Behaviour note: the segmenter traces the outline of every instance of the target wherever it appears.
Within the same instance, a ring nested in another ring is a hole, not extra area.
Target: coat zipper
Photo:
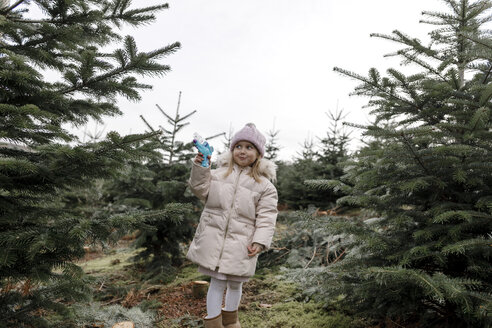
[[[241,168],[235,182],[235,187],[232,201],[229,213],[227,220],[226,227],[220,254],[219,257],[218,262],[216,267],[218,267],[223,254],[226,239],[228,231],[230,219],[232,214],[232,211],[234,206],[235,198],[237,191],[238,184],[240,176],[243,170],[242,168]]]

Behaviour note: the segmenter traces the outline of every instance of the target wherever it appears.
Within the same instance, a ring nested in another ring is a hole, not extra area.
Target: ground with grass
[[[206,314],[205,298],[194,298],[192,294],[192,285],[194,280],[205,280],[209,281],[209,277],[201,275],[194,264],[186,262],[180,267],[174,280],[166,284],[152,284],[141,280],[145,263],[134,263],[133,258],[140,250],[133,249],[129,243],[122,243],[118,247],[105,251],[97,250],[78,263],[87,274],[94,291],[93,296],[94,301],[86,304],[77,304],[74,308],[78,322],[82,323],[82,327],[111,327],[116,321],[133,320],[138,328],[145,327],[175,328],[184,327],[203,327],[202,319]],[[288,280],[283,276],[279,266],[261,267],[252,278],[244,285],[239,317],[244,328],[305,328],[354,327],[361,326],[357,321],[343,314],[327,310],[320,304],[306,298],[301,289],[293,282]],[[279,226],[279,232],[286,227]]]

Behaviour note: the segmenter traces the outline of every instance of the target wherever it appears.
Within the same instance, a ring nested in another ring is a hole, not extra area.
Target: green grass
[[[130,248],[121,248],[123,249],[118,249],[114,252],[110,254],[85,262],[79,263],[78,264],[86,273],[99,275],[100,274],[109,274],[120,271],[126,266],[134,264],[130,259],[135,256],[143,250],[142,248],[138,249]]]
[[[240,311],[239,316],[242,327],[246,328],[250,327],[261,328],[337,328],[358,327],[357,323],[351,318],[342,314],[336,313],[327,313],[319,304],[313,303],[306,303],[294,301],[274,304],[271,308],[252,307],[247,311]]]
[[[170,283],[166,286],[170,286],[172,287],[188,283],[192,281],[199,280],[205,280],[209,281],[211,279],[207,276],[205,276],[199,272],[198,273],[197,266],[192,264],[191,265],[187,265],[180,269],[180,270],[177,274],[175,279]]]
[[[353,328],[364,327],[359,321],[339,312],[325,310],[321,304],[312,301],[305,303],[303,293],[296,284],[282,278],[278,267],[266,267],[257,270],[256,275],[245,284],[242,303],[239,317],[243,328],[343,328],[348,327]],[[84,270],[96,279],[103,279],[106,285],[102,294],[95,298],[103,298],[108,295],[117,296],[125,296],[128,288],[138,287],[134,280],[132,270],[128,271],[127,266],[135,264],[130,259],[140,252],[140,249],[120,248],[113,253],[107,254],[102,257],[79,264]],[[182,266],[173,281],[165,286],[173,287],[185,284],[195,280],[210,280],[207,276],[202,275],[194,264]],[[203,327],[201,318],[190,316],[167,320],[155,323],[155,327],[177,328],[188,327]],[[156,301],[142,303],[140,307],[144,310],[156,310],[163,305]],[[116,281],[107,280],[110,276],[119,277]],[[270,308],[265,308],[263,304],[271,304]],[[115,264],[110,264],[116,260],[120,261]],[[96,286],[101,286],[101,282],[97,282]],[[123,290],[118,293],[118,289]]]
[[[347,328],[363,327],[352,318],[343,314],[335,312],[330,312],[323,308],[321,304],[313,301],[305,303],[302,292],[296,284],[292,282],[284,280],[280,277],[278,267],[259,269],[256,274],[249,283],[258,286],[257,290],[249,297],[256,297],[257,299],[249,304],[245,310],[239,311],[239,316],[242,327],[269,328]],[[272,304],[271,308],[264,308],[259,304]]]

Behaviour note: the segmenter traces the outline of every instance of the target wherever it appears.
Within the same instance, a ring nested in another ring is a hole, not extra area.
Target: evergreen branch
[[[194,110],[193,111],[186,115],[182,117],[180,117],[178,121],[181,121],[189,117],[198,111]]]
[[[143,116],[144,115],[140,115],[140,117],[151,131],[154,132],[156,131],[153,129],[153,128],[147,121]]]
[[[76,85],[72,87],[56,91],[62,94],[65,94],[80,90],[92,84],[110,79],[110,78],[118,76],[132,69],[136,66],[135,63],[133,65],[131,64],[126,65],[105,74],[104,74],[83,82],[83,83]]]
[[[483,79],[482,84],[487,84],[487,81],[489,76],[492,71],[492,65],[490,65],[489,68],[488,72],[485,75]]]
[[[470,36],[466,34],[461,34],[461,36],[480,45],[490,49],[492,49],[492,45],[488,43],[483,41],[483,40],[479,38],[475,38]]]
[[[339,73],[353,78],[361,81],[371,86],[389,97],[404,103],[412,107],[414,107],[418,109],[418,106],[412,102],[406,99],[399,97],[394,93],[390,92],[385,88],[380,86],[379,84],[375,83],[368,79],[362,76],[342,69],[334,66],[333,70]]]
[[[127,138],[128,140],[120,143],[116,143],[113,141],[112,145],[113,145],[117,147],[110,147],[101,149],[94,152],[95,155],[98,156],[102,155],[110,151],[117,149],[124,149],[123,145],[127,145],[137,143],[157,136],[161,134],[160,130],[155,132],[149,133],[148,134],[144,134],[136,138]]]
[[[169,54],[174,52],[181,47],[179,41],[172,44],[160,49],[158,52],[154,51],[152,56],[148,56],[148,53],[140,53],[135,60],[112,71],[100,75],[81,83],[65,89],[59,90],[57,92],[65,94],[80,90],[93,84],[113,78],[129,72],[135,70],[138,72],[136,73],[145,74],[137,71],[141,68],[138,66],[142,64],[141,59],[143,58],[148,59],[165,53]],[[162,66],[162,70],[167,71],[170,69],[168,66]]]
[[[5,15],[7,14],[25,1],[27,0],[18,0],[18,1],[9,7],[4,10],[0,11],[3,12],[1,13]]]
[[[101,16],[100,20],[108,21],[112,21],[119,27],[119,21],[122,21],[134,26],[156,19],[154,15],[135,15],[140,14],[147,12],[160,10],[169,8],[168,3],[163,5],[151,6],[152,7],[130,10],[126,12],[115,13],[108,15]],[[75,21],[81,18],[88,18],[86,13],[79,15],[72,15],[64,17],[60,19],[18,19],[16,18],[10,20],[18,23],[39,24],[47,23],[60,26],[61,25],[73,25]],[[16,6],[26,0],[19,0]],[[14,8],[14,5],[9,8],[7,12]]]
[[[172,132],[168,130],[161,125],[159,125],[159,127],[161,130],[162,131],[169,135],[173,134],[172,133]]]
[[[51,23],[59,25],[65,23],[68,25],[72,24],[71,23],[60,20],[53,20],[45,19],[41,20],[27,19],[11,19],[12,22],[20,23],[39,24],[47,23]]]
[[[471,221],[472,217],[471,213],[470,213],[466,211],[456,211],[452,210],[454,211],[449,211],[442,213],[431,220],[434,224],[435,223],[441,224],[448,223],[453,219],[454,219],[458,221],[463,221],[467,222]]]
[[[392,36],[378,33],[373,33],[369,35],[372,37],[376,37],[386,39],[395,42],[403,44],[410,47],[408,48],[397,51],[396,55],[400,55],[407,52],[414,51],[421,54],[424,54],[429,57],[439,60],[442,59],[438,57],[438,53],[430,48],[423,45],[421,43],[418,39],[414,38],[413,39],[408,36],[397,30],[394,30],[392,33],[396,36]]]
[[[208,140],[211,140],[218,137],[222,136],[226,136],[226,133],[224,132],[216,134],[215,135],[209,136],[204,139]]]
[[[403,132],[401,132],[400,135],[407,146],[412,153],[414,157],[427,175],[430,175],[430,173],[426,167],[425,166],[421,159],[415,151],[407,138]]]
[[[188,122],[181,124],[177,124],[176,127],[176,131],[177,133],[180,129],[181,131],[181,128],[190,124],[190,122]],[[180,119],[179,121],[181,121]]]
[[[388,267],[384,268],[375,267],[367,269],[370,272],[382,274],[391,275],[397,274],[408,275],[411,277],[415,278],[420,281],[425,285],[423,287],[427,286],[432,292],[433,290],[434,297],[437,296],[441,299],[443,299],[443,295],[442,293],[433,282],[433,279],[429,275],[419,271],[413,270],[409,270],[400,268]]]
[[[111,151],[118,149],[124,149],[123,146],[140,142],[141,141],[149,139],[161,134],[161,131],[154,132],[141,135],[136,138],[125,138],[128,140],[118,143],[113,141],[110,145],[112,147],[106,147],[97,150],[92,153],[97,157],[99,157]],[[71,166],[78,167],[72,161],[68,161],[61,165],[56,167],[56,171],[60,172],[60,170],[65,169]],[[36,172],[31,174],[27,174],[22,176],[16,176],[15,179],[24,179],[36,176]],[[86,165],[86,163],[83,164]]]
[[[422,14],[423,15],[434,17],[439,19],[447,25],[450,25],[449,21],[454,22],[458,21],[457,20],[457,15],[458,17],[461,13],[457,11],[455,11],[456,16],[454,16],[450,14],[441,13],[439,12],[423,11]],[[437,24],[439,22],[437,22],[436,21],[436,25],[440,25],[442,24]],[[445,0],[446,2],[451,3],[449,2]]]
[[[3,47],[13,52],[15,52],[27,48],[31,50],[39,50],[39,46],[54,40],[60,38],[66,37],[66,32],[58,29],[58,30],[47,33],[39,38],[32,39],[22,44],[20,40],[18,45],[10,45]],[[64,56],[60,53],[56,53],[50,48],[49,51],[53,57],[57,58]],[[59,69],[61,69],[65,66],[61,63]],[[38,60],[37,58],[33,58],[33,60]],[[56,66],[55,64],[50,66]]]
[[[168,120],[172,122],[173,121],[175,120],[172,118],[167,114],[162,109],[157,103],[156,105],[159,110]]]
[[[427,24],[432,25],[441,25],[443,26],[448,24],[445,22],[432,21],[432,20],[421,19],[420,21],[419,19],[419,23]]]
[[[477,238],[473,239],[463,240],[454,244],[448,245],[441,250],[444,254],[449,255],[447,254],[452,254],[456,255],[465,254],[467,250],[475,251],[479,248],[486,249],[490,247],[491,240],[482,238]]]
[[[487,120],[490,115],[489,113],[489,109],[486,107],[481,107],[475,112],[470,121],[471,125],[470,127],[469,125],[470,132],[472,132],[476,130],[479,125],[482,125],[482,127]],[[492,83],[490,86],[490,92],[492,93]],[[483,105],[485,105],[485,101],[483,101]],[[491,95],[487,97],[490,98],[492,95],[491,93]]]
[[[416,64],[426,69],[430,72],[435,74],[436,75],[444,82],[449,83],[449,81],[437,70],[433,67],[427,63],[419,59],[415,56],[412,56],[406,53],[401,52],[400,55],[406,58]]]
[[[326,191],[327,190],[332,190],[335,192],[340,192],[346,194],[350,193],[351,189],[351,187],[338,180],[329,180],[319,179],[315,180],[311,179],[312,180],[305,180],[304,183],[306,185],[310,188],[314,190]]]

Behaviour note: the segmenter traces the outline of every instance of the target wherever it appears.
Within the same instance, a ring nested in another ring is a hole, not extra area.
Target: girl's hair
[[[259,183],[261,182],[261,178],[262,174],[260,172],[259,165],[260,167],[261,156],[260,158],[259,153],[257,150],[258,156],[256,160],[252,165],[250,172],[247,174],[254,178],[255,181]],[[232,150],[231,152],[232,157],[231,155],[228,165],[228,169],[225,174],[224,177],[228,176],[232,173],[235,162],[234,161],[234,157],[232,154]]]

